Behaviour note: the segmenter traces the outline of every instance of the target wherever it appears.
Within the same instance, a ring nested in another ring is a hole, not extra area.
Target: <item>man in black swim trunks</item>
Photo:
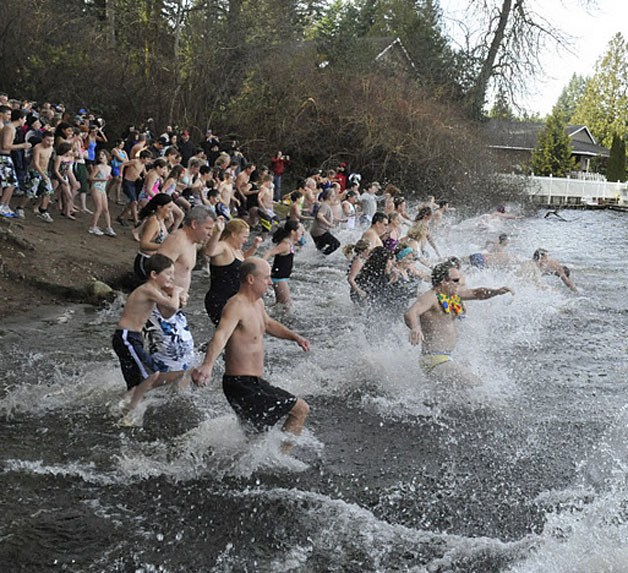
[[[261,258],[249,257],[240,266],[240,288],[237,294],[230,298],[223,310],[220,322],[208,347],[202,365],[192,371],[192,378],[199,385],[205,385],[211,377],[214,362],[226,347],[225,372],[223,379],[223,390],[230,404],[238,416],[259,432],[274,425],[287,414],[282,430],[296,435],[300,434],[309,411],[309,406],[305,401],[280,388],[272,386],[262,378],[264,367],[264,351],[263,334],[267,333],[275,337],[294,341],[305,351],[309,351],[310,345],[308,340],[269,317],[265,310],[262,298],[272,284],[270,265]],[[283,451],[289,450],[292,444],[286,443]]]

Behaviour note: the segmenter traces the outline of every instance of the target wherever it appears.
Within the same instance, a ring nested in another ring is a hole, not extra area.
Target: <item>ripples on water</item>
[[[98,312],[88,308],[48,309],[1,327],[3,383],[0,396],[0,434],[3,442],[0,537],[0,565],[2,571],[318,571],[513,572],[586,573],[628,571],[626,352],[626,215],[612,212],[569,212],[570,223],[533,218],[482,229],[477,220],[461,222],[439,237],[443,253],[461,255],[482,249],[487,238],[505,230],[512,236],[512,253],[524,260],[540,245],[571,267],[581,295],[572,295],[555,277],[531,284],[513,271],[466,272],[469,286],[514,286],[516,294],[468,304],[469,316],[461,325],[457,359],[467,363],[485,381],[481,389],[454,392],[428,384],[417,367],[417,350],[407,343],[407,331],[398,313],[368,314],[350,304],[344,276],[348,264],[339,253],[325,259],[309,245],[297,256],[291,287],[297,310],[285,321],[313,341],[309,355],[287,341],[267,340],[269,380],[305,397],[312,406],[311,418],[292,459],[280,454],[280,432],[275,430],[248,442],[220,391],[218,364],[212,388],[175,395],[168,390],[154,392],[145,403],[144,428],[127,432],[116,427],[123,381],[109,343],[121,307]],[[212,334],[201,304],[208,280],[197,272],[188,319],[199,345]]]

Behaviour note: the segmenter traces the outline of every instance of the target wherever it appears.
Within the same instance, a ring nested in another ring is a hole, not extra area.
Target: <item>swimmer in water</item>
[[[547,219],[553,216],[560,220],[560,221],[567,222],[567,220],[562,217],[562,216],[558,214],[558,207],[553,210],[548,210],[543,218]]]
[[[532,258],[538,269],[545,275],[557,275],[567,287],[574,292],[578,293],[578,290],[570,277],[571,273],[569,268],[561,264],[555,259],[549,257],[549,252],[543,248],[538,248],[533,254]]]
[[[511,258],[509,254],[505,250],[509,242],[508,234],[503,233],[499,235],[497,243],[488,244],[486,251],[475,253],[469,256],[468,260],[470,265],[479,269],[484,269],[488,267],[494,267],[505,266],[510,262]]]

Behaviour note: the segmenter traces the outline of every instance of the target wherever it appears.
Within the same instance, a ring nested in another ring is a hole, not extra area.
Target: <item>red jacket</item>
[[[274,156],[271,160],[271,170],[275,175],[280,176],[285,172],[286,168],[290,161],[285,159],[284,157],[278,158]]]

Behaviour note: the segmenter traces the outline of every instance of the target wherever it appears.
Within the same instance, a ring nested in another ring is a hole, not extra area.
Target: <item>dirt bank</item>
[[[137,245],[130,234],[130,228],[114,224],[118,236],[114,238],[92,236],[87,231],[92,216],[78,213],[75,222],[60,216],[58,212],[52,212],[54,223],[46,223],[27,211],[25,220],[0,218],[0,316],[15,315],[43,304],[63,304],[69,301],[76,302],[86,302],[85,288],[94,279],[100,280],[115,288],[128,287]]]

